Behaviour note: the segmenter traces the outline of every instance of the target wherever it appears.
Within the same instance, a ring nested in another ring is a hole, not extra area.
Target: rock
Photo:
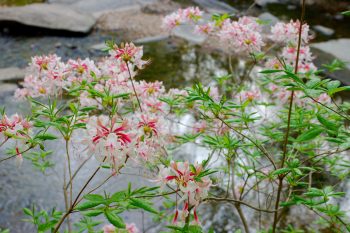
[[[31,4],[26,6],[16,7],[8,7],[0,8],[0,23],[6,23],[10,22],[17,23],[23,25],[42,28],[52,30],[58,30],[74,32],[79,33],[87,33],[91,30],[94,25],[96,21],[92,16],[78,12],[74,10],[67,6],[59,4]]]
[[[98,43],[100,44],[96,44],[90,47],[90,49],[95,50],[101,51],[102,50],[106,48],[107,47],[105,43]]]
[[[316,57],[315,62],[316,66],[321,67],[321,65],[327,63],[331,63],[334,59],[338,59],[343,61],[347,63],[347,67],[343,70],[334,72],[333,74],[329,74],[330,78],[337,79],[346,85],[350,85],[350,78],[349,80],[350,74],[350,39],[339,39],[337,40],[331,40],[326,42],[311,44],[312,51]]]
[[[77,10],[84,12],[93,13],[98,13],[112,11],[117,10],[121,11],[123,9],[132,9],[139,8],[142,6],[155,2],[155,0],[78,0],[80,1],[76,1],[76,3],[72,4],[72,7]]]
[[[68,48],[72,49],[76,49],[77,47],[77,45],[69,43],[67,43],[64,45]]]
[[[134,42],[138,44],[144,44],[158,41],[167,39],[170,36],[166,35],[161,35],[157,36],[147,37],[135,40]]]
[[[295,5],[289,4],[287,7],[288,10],[296,10],[297,8],[297,6]]]
[[[62,45],[62,43],[58,42],[57,43],[56,42],[54,46],[56,47],[54,48],[60,48]]]
[[[216,0],[192,0],[201,7],[208,11],[212,13],[233,13],[238,12],[238,10],[228,4],[227,3]]]
[[[318,32],[326,36],[331,36],[336,32],[333,29],[325,27],[326,26],[319,25],[315,25],[313,28]]]
[[[268,34],[270,33],[271,27],[272,26],[276,24],[280,20],[275,16],[270,13],[266,12],[261,14],[257,17],[261,20],[265,22],[264,23],[262,26],[263,33]],[[266,25],[265,23],[266,21]]]
[[[186,40],[192,43],[197,44],[201,44],[206,40],[206,36],[199,35],[195,33],[194,32],[194,26],[192,25],[181,25],[177,27],[172,31],[172,35]]]
[[[316,48],[325,52],[331,54],[335,57],[345,62],[349,63],[348,66],[350,70],[350,39],[348,39],[342,38],[344,39],[330,40],[326,42],[316,43],[310,45],[314,48]]]
[[[0,81],[16,81],[21,80],[24,78],[25,74],[25,70],[17,67],[8,67],[10,68],[6,68],[0,69]]]
[[[279,3],[279,0],[256,0],[255,3],[260,6],[266,6],[268,4],[275,3]]]
[[[142,12],[149,14],[162,14],[164,15],[169,14],[175,11],[180,8],[181,8],[181,5],[170,0],[158,0],[157,2],[150,4],[145,5],[142,9],[141,8]]]
[[[340,14],[336,14],[334,17],[334,19],[338,20],[339,21],[343,20],[344,19],[344,15]]]
[[[132,10],[118,11],[113,11],[105,13],[99,18],[96,28],[102,31],[118,31],[118,33],[123,34],[123,39],[128,40],[134,40],[146,37],[150,37],[164,35],[168,34],[161,28],[162,20],[162,16],[154,14],[147,14],[142,12],[141,9],[130,9]]]
[[[0,81],[0,96],[7,95],[10,93],[12,93],[19,87],[15,84],[9,83],[1,83]]]

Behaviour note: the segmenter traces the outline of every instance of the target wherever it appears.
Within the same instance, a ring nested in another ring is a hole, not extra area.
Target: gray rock
[[[128,9],[136,7],[141,7],[141,6],[155,2],[157,0],[80,0],[71,5],[73,6],[72,7],[77,10],[85,12],[94,13],[104,12],[107,11],[121,9],[125,8]]]
[[[265,22],[266,20],[266,24],[263,25],[263,32],[265,33],[269,33],[271,28],[271,26],[275,25],[278,21],[279,23],[279,19],[275,16],[270,13],[266,12],[265,12],[261,14],[257,17],[261,20]]]
[[[81,33],[87,33],[91,30],[94,25],[96,21],[91,15],[85,14],[74,10],[67,6],[59,4],[33,4],[19,7],[8,7],[0,8],[0,22],[14,22],[29,26],[39,27],[47,29],[56,30],[61,30],[74,32]]]
[[[90,47],[91,50],[99,50],[100,51],[106,48],[107,47],[105,43],[98,43],[100,44],[96,44]]]
[[[270,25],[273,25],[277,23],[278,21],[279,23],[279,19],[275,16],[270,13],[266,12],[261,14],[257,17],[260,19],[264,21],[268,21]]]
[[[228,4],[217,0],[193,0],[194,2],[200,6],[200,7],[205,9],[210,12],[225,13],[234,13],[238,12],[237,9],[236,9]]]
[[[350,70],[350,39],[344,38],[342,39],[332,40],[326,41],[328,42],[315,43],[311,45],[312,47],[333,55],[335,57],[343,61],[348,63],[348,67]]]
[[[8,67],[10,68],[6,68],[0,69],[0,81],[16,81],[21,80],[24,78],[25,74],[25,70],[17,67]]]
[[[1,83],[0,81],[0,96],[7,95],[14,92],[18,87],[16,84],[8,83]]]
[[[311,45],[312,51],[316,58],[315,61],[316,66],[321,67],[322,64],[331,63],[334,59],[338,59],[347,62],[347,68],[341,71],[337,71],[331,74],[328,74],[330,78],[336,79],[340,81],[346,85],[350,85],[350,78],[349,80],[350,74],[350,39],[340,39],[336,40],[332,40],[325,42],[320,43],[316,43]]]
[[[158,35],[160,36],[156,36],[141,38],[136,40],[133,42],[140,44],[144,44],[158,41],[167,39],[170,36],[166,35]]]
[[[297,9],[297,6],[295,5],[289,4],[287,7],[288,10],[293,10]]]
[[[264,6],[271,3],[279,3],[279,0],[256,0],[255,3],[260,6]]]
[[[184,39],[192,43],[197,44],[202,44],[206,39],[206,37],[198,34],[194,33],[194,26],[192,25],[181,25],[177,27],[172,32],[174,36]]]
[[[316,25],[312,28],[315,28],[313,29],[320,33],[327,36],[331,36],[336,32],[333,29],[325,27],[325,26],[320,25]]]

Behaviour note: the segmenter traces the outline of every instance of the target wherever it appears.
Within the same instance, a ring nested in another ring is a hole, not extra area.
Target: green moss
[[[15,6],[19,6],[35,3],[45,2],[45,0],[1,0],[0,3],[0,5]]]

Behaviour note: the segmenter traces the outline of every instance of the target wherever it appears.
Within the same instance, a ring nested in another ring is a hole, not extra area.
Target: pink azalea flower
[[[142,114],[141,117],[141,118],[138,124],[138,128],[142,128],[143,131],[146,136],[152,137],[152,135],[158,136],[158,130],[157,123],[157,119],[153,118],[151,118],[148,116]]]
[[[105,225],[103,228],[103,233],[115,233],[116,229],[112,224],[108,224],[110,225]]]
[[[159,180],[163,186],[166,184],[178,188],[182,195],[182,199],[178,202],[183,202],[183,208],[181,212],[181,217],[182,221],[188,216],[190,207],[195,207],[199,204],[201,199],[207,197],[209,189],[212,183],[210,179],[206,177],[202,177],[199,179],[195,179],[196,176],[199,175],[202,170],[202,165],[193,165],[191,170],[188,162],[177,162],[171,161],[169,169],[161,165],[159,175]],[[178,220],[179,212],[177,208],[173,219],[173,223],[176,223]]]
[[[137,47],[132,43],[126,43],[119,47],[117,46],[116,45],[114,49],[110,51],[111,56],[118,60],[122,60],[126,63],[130,63],[134,65],[139,69],[143,69],[145,65],[146,65],[150,62],[146,60],[142,60],[143,54],[143,50],[142,46],[138,47]]]
[[[289,23],[285,23],[279,22],[274,25],[271,29],[272,36],[271,34],[270,39],[278,43],[282,43],[286,44],[291,43],[295,45],[298,43],[299,31],[300,27],[300,23],[298,20],[294,22],[292,19]],[[311,38],[309,34],[309,26],[305,23],[302,27],[302,32],[301,36],[303,44],[304,43],[308,43]]]
[[[129,233],[140,233],[139,229],[138,229],[134,223],[128,223],[130,224],[126,224],[126,229],[128,232]]]

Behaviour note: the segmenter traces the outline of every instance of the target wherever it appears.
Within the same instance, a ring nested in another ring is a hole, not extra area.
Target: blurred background
[[[55,53],[65,61],[71,58],[82,58],[89,57],[96,60],[107,55],[102,51],[105,41],[113,39],[117,42],[132,41],[136,44],[144,46],[145,56],[152,61],[148,68],[141,72],[137,78],[151,81],[162,80],[167,88],[190,86],[196,79],[210,85],[214,77],[227,74],[229,70],[228,59],[215,46],[212,41],[208,41],[203,37],[192,33],[192,27],[182,26],[175,30],[171,37],[161,28],[162,17],[182,7],[195,5],[209,13],[225,13],[256,16],[272,25],[276,22],[299,18],[300,13],[299,0],[173,0],[46,0],[0,0],[0,107],[6,107],[8,113],[26,112],[25,104],[19,104],[13,100],[13,92],[20,84],[25,74],[25,68],[32,56]],[[34,171],[30,163],[24,163],[21,169],[17,169],[12,162],[0,165],[0,228],[11,228],[12,233],[34,232],[23,220],[22,207],[29,207],[34,203],[43,208],[53,206],[61,208],[62,198],[59,174],[62,168],[58,163],[48,176],[42,176],[39,171]],[[318,65],[331,62],[335,58],[348,62],[345,70],[336,72],[331,78],[340,80],[343,84],[350,85],[350,18],[341,14],[342,11],[350,10],[350,0],[307,0],[306,21],[311,27],[314,38],[311,46]],[[239,220],[235,222],[231,208],[211,206],[207,212],[207,218],[221,232],[232,232],[239,227]],[[140,213],[126,216],[126,221],[131,220],[143,225],[144,232],[157,232],[157,228]],[[187,153],[192,153],[192,159],[196,160],[195,155],[205,154],[200,149],[187,148]],[[126,185],[124,180],[115,182],[108,189],[115,190],[116,186],[121,187]],[[127,180],[143,185],[145,181],[132,177]],[[300,221],[308,225],[308,217],[294,216]],[[76,179],[85,180],[89,173],[88,169]],[[56,145],[51,145],[54,150],[61,151]],[[344,204],[350,206],[348,196]],[[186,150],[180,156],[186,156]],[[240,63],[237,57],[235,64]],[[94,163],[87,166],[93,167]],[[54,160],[60,161],[59,157]],[[346,184],[349,189],[350,184]]]

